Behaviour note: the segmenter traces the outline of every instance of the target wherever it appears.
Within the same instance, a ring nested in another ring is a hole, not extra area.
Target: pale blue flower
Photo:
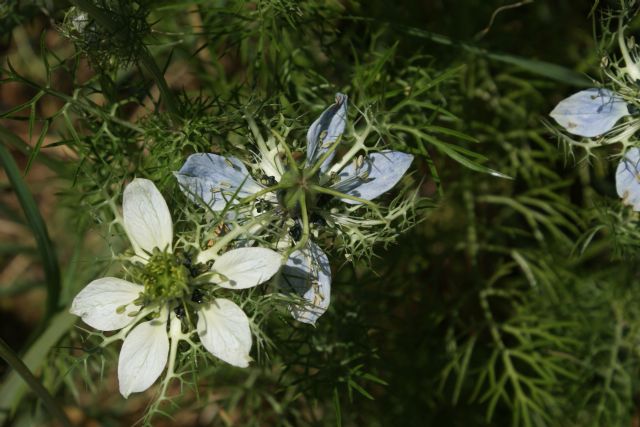
[[[343,134],[347,123],[347,107],[348,99],[346,95],[338,93],[334,104],[327,108],[310,126],[307,133],[306,159],[302,168],[298,165],[284,165],[278,153],[282,153],[277,146],[268,147],[265,142],[259,147],[261,156],[257,165],[264,175],[258,181],[252,177],[247,168],[239,159],[210,153],[200,153],[191,155],[179,171],[175,174],[181,187],[187,196],[197,202],[202,202],[215,211],[222,211],[229,202],[235,203],[248,196],[254,195],[280,182],[283,176],[293,170],[299,171],[291,186],[292,190],[300,189],[296,180],[300,177],[309,182],[343,194],[342,201],[351,205],[357,205],[376,198],[393,188],[407,171],[413,159],[412,155],[397,151],[385,150],[362,156],[351,155],[333,166],[336,145]],[[317,245],[309,241],[303,248],[292,253],[285,267],[284,276],[288,287],[309,303],[303,307],[292,307],[292,315],[302,322],[313,323],[327,310],[330,298],[331,273],[327,256]],[[268,191],[259,197],[277,208],[282,201],[275,192]],[[333,214],[321,206],[309,205],[309,214],[316,212],[330,218]],[[327,194],[316,194],[308,199],[316,201]],[[294,216],[288,209],[281,209],[282,214]]]
[[[634,147],[628,150],[620,161],[616,171],[616,189],[619,196],[623,199],[623,203],[630,205],[634,211],[640,211],[640,149]]]
[[[605,134],[612,129],[621,118],[630,115],[628,104],[617,94],[607,89],[597,88],[591,88],[578,92],[563,100],[551,111],[550,116],[571,134],[587,137],[594,137]]]

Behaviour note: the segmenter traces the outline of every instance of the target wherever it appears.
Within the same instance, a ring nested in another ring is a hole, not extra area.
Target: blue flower
[[[591,88],[578,92],[563,100],[551,111],[550,116],[570,133],[575,135],[587,137],[595,137],[609,132],[621,118],[630,115],[628,104],[617,94],[607,89]]]
[[[289,275],[289,288],[309,302],[306,308],[292,308],[292,313],[297,320],[313,324],[328,308],[330,293],[331,274],[327,256],[318,246],[308,240],[309,219],[315,214],[331,221],[341,219],[330,209],[325,209],[326,201],[338,199],[349,205],[369,204],[374,199],[392,189],[407,171],[413,160],[413,155],[397,151],[384,150],[363,155],[358,154],[364,146],[364,138],[355,145],[337,162],[333,161],[347,123],[347,109],[348,99],[346,95],[338,93],[334,104],[328,107],[310,126],[307,133],[306,158],[302,164],[297,164],[282,142],[272,137],[266,141],[257,133],[256,138],[260,155],[253,169],[261,171],[262,176],[256,179],[251,174],[244,163],[235,157],[226,157],[210,153],[192,154],[179,171],[175,174],[182,189],[193,201],[203,203],[214,211],[222,211],[230,203],[237,205],[248,201],[254,209],[258,202],[269,204],[282,215],[292,217],[299,225],[307,228],[305,236],[292,252],[284,270],[285,276]],[[286,154],[289,162],[282,161]]]
[[[619,196],[623,199],[623,203],[630,205],[634,211],[640,211],[640,149],[634,147],[628,150],[620,161],[616,171],[616,189]]]

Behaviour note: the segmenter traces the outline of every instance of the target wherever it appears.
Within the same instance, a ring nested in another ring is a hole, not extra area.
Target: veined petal
[[[343,133],[346,125],[348,97],[345,94],[337,93],[335,103],[326,109],[312,124],[309,128],[307,134],[307,153],[306,166],[308,167],[313,165]],[[331,162],[336,151],[322,164],[322,171],[326,170]]]
[[[197,329],[201,342],[206,349],[215,356],[232,365],[240,367],[247,367],[248,363],[252,360],[249,354],[252,344],[252,340],[248,318],[242,309],[233,302],[227,299],[217,298],[207,306],[198,311]]]
[[[125,188],[123,196],[123,217],[124,227],[137,255],[144,259],[148,259],[148,254],[152,252],[154,248],[171,251],[173,228],[171,216],[165,200],[151,180],[136,178]]]
[[[105,331],[111,331],[120,329],[130,324],[133,319],[130,315],[139,311],[139,307],[132,303],[143,292],[144,287],[124,280],[112,277],[106,277],[92,281],[75,297],[69,312],[82,318],[85,323],[98,330]]]
[[[119,357],[118,369],[119,391],[126,399],[131,393],[144,391],[152,385],[160,375],[167,364],[169,348],[169,340],[166,328],[166,319],[162,320],[153,320],[139,324],[128,334],[122,346]]]
[[[616,188],[618,195],[622,198],[624,203],[632,206],[634,211],[640,211],[640,149],[634,147],[628,150],[620,161],[616,171]]]
[[[313,325],[321,315],[325,313],[330,303],[331,281],[331,270],[327,255],[312,241],[302,250],[293,252],[285,264],[280,285],[282,292],[292,292],[303,298],[307,304],[291,305],[290,310],[294,318],[299,321]]]
[[[237,192],[236,198],[243,198],[259,191],[264,188],[252,179],[246,167],[239,159],[232,157],[227,158],[211,153],[191,154],[180,170],[175,175],[184,193],[195,202],[206,203],[213,211],[219,211],[224,209],[228,201],[230,201]]]
[[[619,96],[610,90],[597,88],[592,88],[578,92],[563,100],[551,111],[550,116],[570,133],[578,136],[593,137],[604,134],[613,128],[616,122],[623,117],[629,115],[627,103]]]
[[[384,150],[380,152],[370,154],[359,163],[353,162],[346,166],[338,175],[341,180],[332,186],[337,191],[367,200],[371,200],[388,191],[396,185],[408,169],[413,159],[413,155],[401,152]],[[358,204],[359,202],[342,198],[344,202],[350,204]]]
[[[230,250],[219,257],[212,266],[212,270],[224,276],[226,279],[216,283],[221,287],[231,289],[244,289],[256,286],[270,279],[280,268],[282,259],[279,253],[269,249],[257,247],[249,247]]]

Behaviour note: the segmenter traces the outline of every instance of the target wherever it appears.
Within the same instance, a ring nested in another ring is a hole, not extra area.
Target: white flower
[[[284,150],[272,140],[268,143],[258,138],[258,147],[261,155],[258,165],[271,186],[279,182],[282,186],[291,185],[291,200],[287,200],[286,188],[278,188],[286,194],[279,197],[266,186],[253,179],[246,167],[239,159],[211,154],[194,154],[189,157],[176,176],[185,194],[196,202],[202,202],[215,211],[225,209],[230,201],[236,203],[243,198],[260,195],[261,199],[275,205],[281,202],[287,210],[294,206],[301,191],[308,191],[314,195],[308,197],[319,205],[319,197],[335,197],[350,205],[358,205],[374,199],[393,188],[407,171],[413,159],[412,155],[402,152],[386,150],[356,157],[363,145],[355,145],[339,162],[332,164],[336,147],[346,127],[347,115],[347,95],[338,93],[334,104],[327,108],[310,126],[307,133],[307,154],[304,166],[283,165],[280,154]],[[287,288],[295,292],[307,302],[304,306],[291,308],[293,316],[302,322],[313,323],[327,310],[330,298],[331,274],[326,254],[315,244],[308,241],[303,248],[292,253],[285,267],[285,280],[289,276]],[[315,206],[306,209],[315,209],[338,223],[343,222],[343,215]],[[300,219],[297,217],[296,232],[300,230]]]
[[[170,349],[192,332],[182,333],[180,322],[172,311],[170,304],[176,304],[175,300],[150,303],[148,307],[141,307],[145,286],[112,277],[107,277],[92,281],[74,298],[70,311],[82,318],[84,322],[98,330],[111,331],[122,329],[124,340],[119,357],[118,374],[120,392],[126,399],[131,393],[144,391],[154,383],[164,370],[169,358]],[[123,197],[123,224],[136,254],[133,260],[144,264],[153,263],[154,252],[172,253],[173,227],[170,212],[164,199],[153,183],[145,179],[134,179],[125,189]],[[215,356],[232,365],[246,367],[251,359],[249,355],[252,344],[249,320],[241,308],[228,299],[215,298],[200,305],[198,311],[197,332],[204,347]],[[262,248],[242,248],[229,251],[217,258],[212,267],[215,283],[222,288],[235,289],[244,289],[255,286],[271,278],[280,269],[281,257],[276,252]],[[160,314],[150,320],[141,321],[153,311]],[[178,325],[167,330],[170,318],[172,323]]]

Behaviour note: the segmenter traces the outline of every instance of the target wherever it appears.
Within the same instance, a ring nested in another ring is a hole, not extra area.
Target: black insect
[[[203,301],[204,296],[200,290],[196,289],[195,289],[192,294],[191,299],[192,302],[199,304],[201,304]]]
[[[268,202],[261,200],[256,203],[256,209],[257,213],[261,213],[267,210],[269,206]]]
[[[262,179],[262,183],[265,185],[270,187],[273,186],[277,184],[277,180],[272,176],[266,176]]]
[[[195,266],[193,263],[190,257],[186,255],[185,255],[182,261],[182,264],[188,269],[191,276],[192,277],[197,277],[200,273],[199,269],[196,264]]]
[[[634,115],[640,112],[640,109],[636,106],[632,104],[627,104],[627,108],[628,112],[630,115]]]
[[[317,207],[321,208],[325,206],[330,202],[333,197],[332,195],[326,194],[323,193],[318,196],[316,204]]]
[[[177,318],[181,319],[181,318],[185,316],[185,310],[183,306],[181,305],[179,305],[174,308],[174,312]]]
[[[299,241],[301,237],[302,233],[302,228],[299,223],[295,223],[289,230],[289,234],[292,238],[295,241]]]
[[[312,213],[310,219],[311,223],[315,225],[320,227],[326,225],[326,221],[323,216],[320,215],[316,213]]]

